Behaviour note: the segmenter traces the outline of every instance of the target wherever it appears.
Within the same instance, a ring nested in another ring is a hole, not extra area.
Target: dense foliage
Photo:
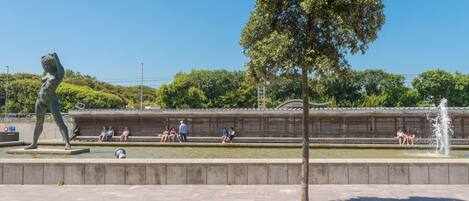
[[[330,102],[332,107],[400,107],[429,106],[438,104],[441,98],[447,98],[450,106],[456,106],[465,107],[469,106],[469,75],[461,73],[451,73],[441,70],[431,70],[423,72],[412,80],[406,80],[402,75],[389,73],[382,70],[367,70],[361,71],[349,70],[342,73],[341,78],[333,77],[310,78],[310,99],[315,102]],[[145,87],[145,104],[157,104],[164,108],[252,108],[257,106],[257,87],[252,81],[246,77],[246,72],[240,71],[231,72],[224,70],[194,70],[188,73],[178,73],[172,82],[164,85],[157,89]],[[66,80],[60,86],[57,91],[62,107],[62,111],[67,111],[75,108],[77,102],[84,103],[87,108],[124,108],[130,105],[138,106],[140,90],[138,86],[125,87],[112,85],[108,83],[100,82],[88,76],[79,75],[90,79],[85,81],[77,78],[73,80]],[[19,112],[24,113],[34,112],[34,106],[40,84],[40,75],[22,74],[10,74],[9,111],[15,113]],[[278,79],[266,85],[267,95],[267,107],[274,107],[287,100],[301,98],[301,78],[298,76]],[[4,98],[0,98],[1,107],[3,112]],[[0,87],[0,94],[4,97],[4,87]],[[5,80],[4,75],[0,74],[0,79]]]
[[[230,72],[225,70],[216,70],[212,71],[208,70],[194,70],[189,73],[178,73],[170,84],[162,85],[157,91],[157,104],[164,108],[213,108],[236,107],[254,107],[256,103],[256,89],[246,82],[244,73],[239,71]]]
[[[77,103],[83,103],[86,108],[119,108],[132,107],[135,103],[139,101],[139,95],[140,91],[139,87],[132,86],[132,87],[117,86],[98,81],[92,77],[71,71],[67,71],[65,77],[64,81],[57,90],[57,94],[61,103],[61,110],[65,112],[76,108]],[[40,86],[40,82],[41,76],[32,74],[20,73],[8,75],[9,85],[9,90],[8,107],[10,113],[33,113],[35,104]],[[0,92],[2,99],[0,97],[1,111],[4,112],[6,75],[0,73],[1,85]],[[146,100],[147,105],[154,104],[155,97],[155,90],[145,86]]]

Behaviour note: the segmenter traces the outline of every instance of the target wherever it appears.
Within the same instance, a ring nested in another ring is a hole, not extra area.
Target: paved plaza
[[[91,185],[83,186],[23,185],[25,186],[11,185],[0,185],[0,201],[43,201],[56,200],[79,201],[154,201],[158,200],[171,201],[179,200],[184,201],[276,201],[299,200],[299,186],[289,185],[259,185],[211,186],[183,185],[147,186],[114,186],[110,185],[92,186]],[[339,200],[356,201],[360,200],[371,201],[396,201],[405,200],[436,201],[469,200],[469,185],[312,185],[310,189],[311,200]]]

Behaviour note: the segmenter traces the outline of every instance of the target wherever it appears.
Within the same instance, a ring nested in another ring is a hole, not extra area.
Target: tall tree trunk
[[[302,158],[301,181],[301,193],[302,191],[301,200],[304,201],[309,201],[308,184],[309,161],[309,97],[308,76],[308,72],[307,68],[302,68],[302,79],[303,101],[303,135]]]

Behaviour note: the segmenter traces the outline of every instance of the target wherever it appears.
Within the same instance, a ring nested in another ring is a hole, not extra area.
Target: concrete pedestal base
[[[78,154],[91,152],[89,148],[73,148],[70,150],[59,149],[45,148],[32,149],[26,150],[22,148],[20,149],[12,149],[7,151],[7,153],[12,154],[56,154],[69,155],[73,155]]]

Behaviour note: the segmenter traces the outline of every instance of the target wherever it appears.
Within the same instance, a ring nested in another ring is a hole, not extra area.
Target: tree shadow
[[[448,198],[430,197],[426,197],[412,196],[404,199],[390,198],[368,197],[360,197],[348,199],[345,201],[464,201],[464,200],[453,198]]]

